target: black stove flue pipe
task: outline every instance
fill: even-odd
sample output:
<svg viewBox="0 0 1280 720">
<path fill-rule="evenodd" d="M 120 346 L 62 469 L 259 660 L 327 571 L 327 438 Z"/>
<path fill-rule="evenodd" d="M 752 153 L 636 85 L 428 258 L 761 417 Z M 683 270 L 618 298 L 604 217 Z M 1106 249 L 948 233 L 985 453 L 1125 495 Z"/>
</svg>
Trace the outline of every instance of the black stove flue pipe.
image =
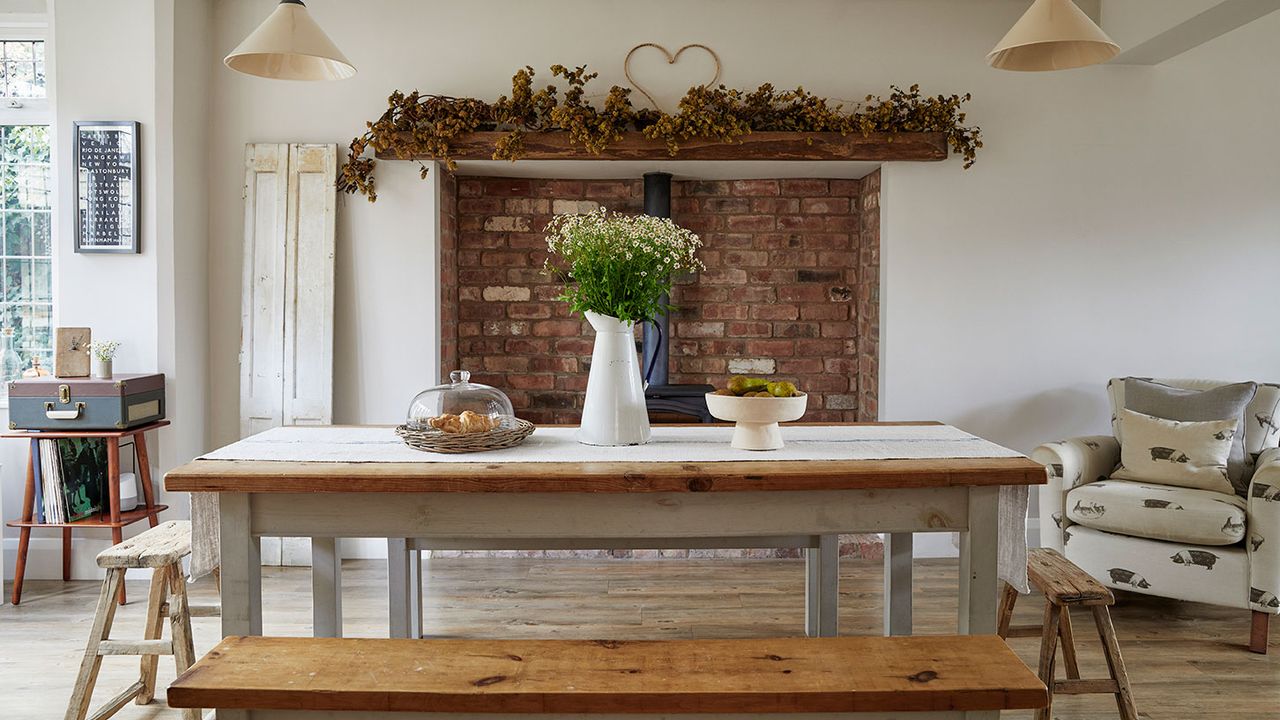
<svg viewBox="0 0 1280 720">
<path fill-rule="evenodd" d="M 643 377 L 651 387 L 668 386 L 669 376 L 669 318 L 666 312 L 670 298 L 664 294 L 660 301 L 664 311 L 643 327 L 642 355 Z M 670 218 L 671 200 L 671 174 L 662 172 L 651 172 L 644 174 L 644 203 L 643 210 L 646 215 L 663 218 Z"/>
</svg>

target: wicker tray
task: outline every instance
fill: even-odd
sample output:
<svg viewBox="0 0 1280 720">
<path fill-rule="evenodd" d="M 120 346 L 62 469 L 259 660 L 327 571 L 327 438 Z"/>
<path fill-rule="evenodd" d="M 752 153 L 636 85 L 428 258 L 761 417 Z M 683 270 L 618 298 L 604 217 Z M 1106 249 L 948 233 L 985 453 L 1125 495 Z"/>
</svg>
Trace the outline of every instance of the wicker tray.
<svg viewBox="0 0 1280 720">
<path fill-rule="evenodd" d="M 530 422 L 517 418 L 504 421 L 501 427 L 491 431 L 474 433 L 449 433 L 433 428 L 417 430 L 402 424 L 396 428 L 396 433 L 408 446 L 421 451 L 453 454 L 488 451 L 513 447 L 521 443 L 534 432 L 535 426 Z"/>
</svg>

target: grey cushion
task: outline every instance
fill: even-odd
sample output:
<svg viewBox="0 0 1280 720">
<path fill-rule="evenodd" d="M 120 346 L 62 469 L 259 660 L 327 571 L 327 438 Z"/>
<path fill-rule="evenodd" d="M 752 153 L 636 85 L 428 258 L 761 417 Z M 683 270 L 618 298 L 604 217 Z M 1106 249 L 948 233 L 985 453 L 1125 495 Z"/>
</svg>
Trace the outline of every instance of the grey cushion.
<svg viewBox="0 0 1280 720">
<path fill-rule="evenodd" d="M 1129 410 L 1169 420 L 1199 422 L 1234 419 L 1239 421 L 1228 461 L 1228 478 L 1238 494 L 1242 496 L 1247 494 L 1249 478 L 1246 471 L 1244 447 L 1245 409 L 1258 391 L 1256 383 L 1245 382 L 1222 386 L 1202 391 L 1186 390 L 1139 378 L 1124 379 L 1124 407 Z"/>
</svg>

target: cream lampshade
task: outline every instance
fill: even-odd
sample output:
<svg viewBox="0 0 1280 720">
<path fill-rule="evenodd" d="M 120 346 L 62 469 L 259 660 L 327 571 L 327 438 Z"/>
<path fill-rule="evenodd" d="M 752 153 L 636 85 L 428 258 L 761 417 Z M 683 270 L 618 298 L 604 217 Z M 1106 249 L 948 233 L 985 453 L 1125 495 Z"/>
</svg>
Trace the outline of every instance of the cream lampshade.
<svg viewBox="0 0 1280 720">
<path fill-rule="evenodd" d="M 1070 0 L 1036 0 L 987 57 L 988 64 L 997 69 L 1020 71 L 1049 71 L 1082 67 L 1107 61 L 1117 55 L 1121 49 L 1091 19 Z"/>
<path fill-rule="evenodd" d="M 350 78 L 356 74 L 355 68 L 313 19 L 301 0 L 283 0 L 261 25 L 255 30 L 230 54 L 224 59 L 224 64 L 236 71 L 260 77 L 293 80 L 336 80 Z"/>
</svg>

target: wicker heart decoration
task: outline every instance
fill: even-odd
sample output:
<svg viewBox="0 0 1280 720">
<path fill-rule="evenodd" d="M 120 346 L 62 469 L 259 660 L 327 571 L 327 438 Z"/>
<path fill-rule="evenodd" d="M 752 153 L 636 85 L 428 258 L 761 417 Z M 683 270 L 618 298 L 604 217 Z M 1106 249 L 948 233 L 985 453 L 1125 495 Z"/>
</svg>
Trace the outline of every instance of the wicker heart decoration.
<svg viewBox="0 0 1280 720">
<path fill-rule="evenodd" d="M 703 85 L 713 86 L 718 82 L 721 72 L 721 65 L 718 55 L 707 46 L 697 43 L 688 44 L 679 48 L 674 54 L 662 45 L 654 43 L 643 43 L 632 48 L 628 53 L 624 61 L 624 75 L 633 88 L 646 97 L 655 108 L 661 110 L 653 95 L 632 77 L 630 66 L 633 55 L 642 48 L 655 48 L 663 53 L 669 65 L 674 65 L 685 51 L 693 48 L 705 51 L 714 62 L 715 72 L 711 80 Z"/>
</svg>

